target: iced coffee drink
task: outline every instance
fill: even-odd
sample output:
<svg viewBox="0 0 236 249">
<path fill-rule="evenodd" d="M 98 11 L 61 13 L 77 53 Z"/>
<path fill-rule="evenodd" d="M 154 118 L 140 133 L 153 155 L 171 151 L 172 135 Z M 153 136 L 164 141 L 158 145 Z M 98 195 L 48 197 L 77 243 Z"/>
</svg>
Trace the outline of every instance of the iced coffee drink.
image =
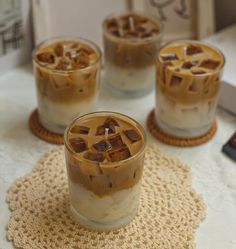
<svg viewBox="0 0 236 249">
<path fill-rule="evenodd" d="M 61 134 L 63 134 L 66 127 L 77 115 L 81 115 L 94 110 L 95 105 L 99 90 L 100 80 L 101 56 L 100 50 L 96 45 L 89 41 L 81 39 L 53 39 L 45 42 L 37 47 L 33 54 L 34 73 L 35 75 L 37 90 L 38 108 L 40 121 L 43 126 L 50 131 Z"/>
<path fill-rule="evenodd" d="M 155 110 L 156 122 L 164 132 L 179 137 L 190 138 L 200 136 L 206 134 L 211 127 L 215 117 L 216 108 L 219 95 L 221 77 L 225 61 L 222 53 L 217 49 L 204 43 L 195 41 L 176 41 L 163 46 L 160 50 L 157 62 L 156 109 Z"/>
<path fill-rule="evenodd" d="M 105 73 L 104 78 L 105 84 L 115 91 L 124 95 L 133 96 L 141 96 L 151 91 L 155 85 L 155 61 L 161 41 L 161 28 L 160 23 L 156 20 L 146 16 L 134 13 L 128 13 L 124 14 L 111 16 L 106 19 L 103 24 L 104 55 L 105 59 Z"/>
<path fill-rule="evenodd" d="M 138 208 L 140 190 L 146 141 L 143 128 L 134 120 L 122 114 L 110 112 L 94 112 L 75 119 L 65 132 L 65 149 L 68 177 L 70 197 L 71 211 L 76 220 L 82 225 L 88 228 L 98 230 L 109 230 L 116 229 L 127 224 L 133 219 L 137 212 Z"/>
</svg>

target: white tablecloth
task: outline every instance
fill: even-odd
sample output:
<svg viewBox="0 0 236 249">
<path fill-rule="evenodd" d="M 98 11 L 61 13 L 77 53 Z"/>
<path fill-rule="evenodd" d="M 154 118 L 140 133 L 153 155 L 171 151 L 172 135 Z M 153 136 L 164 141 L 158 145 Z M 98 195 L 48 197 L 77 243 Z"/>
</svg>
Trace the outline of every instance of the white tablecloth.
<svg viewBox="0 0 236 249">
<path fill-rule="evenodd" d="M 211 141 L 204 145 L 192 148 L 179 148 L 165 145 L 155 140 L 148 134 L 148 143 L 157 143 L 163 152 L 176 157 L 190 166 L 192 170 L 193 184 L 196 190 L 201 193 L 208 207 L 206 220 L 201 224 L 198 230 L 196 239 L 197 249 L 236 249 L 236 163 L 231 160 L 221 153 L 222 144 L 226 141 L 236 128 L 236 117 L 219 108 L 217 113 L 218 123 L 218 130 L 216 135 Z M 23 176 L 31 170 L 44 153 L 55 146 L 42 141 L 32 135 L 28 127 L 28 118 L 31 112 L 36 106 L 36 101 L 34 80 L 30 66 L 25 66 L 16 69 L 0 77 L 0 169 L 0 249 L 12 249 L 14 245 L 6 240 L 6 228 L 9 218 L 10 213 L 6 201 L 6 193 L 8 188 L 17 177 Z M 147 114 L 154 106 L 154 92 L 142 98 L 136 99 L 129 99 L 115 96 L 102 89 L 98 106 L 98 110 L 111 110 L 121 112 L 130 115 L 144 125 Z"/>
</svg>

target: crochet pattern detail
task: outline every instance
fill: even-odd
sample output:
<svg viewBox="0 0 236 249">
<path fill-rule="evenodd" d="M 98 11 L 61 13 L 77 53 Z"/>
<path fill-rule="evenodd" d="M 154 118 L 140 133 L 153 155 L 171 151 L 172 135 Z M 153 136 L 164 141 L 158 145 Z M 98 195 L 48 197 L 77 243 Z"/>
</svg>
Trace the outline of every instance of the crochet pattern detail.
<svg viewBox="0 0 236 249">
<path fill-rule="evenodd" d="M 109 249 L 113 248 L 126 249 L 184 249 L 191 249 L 195 248 L 195 233 L 196 229 L 205 216 L 205 205 L 202 199 L 191 186 L 191 176 L 190 169 L 177 160 L 169 157 L 162 154 L 156 146 L 148 146 L 146 154 L 139 211 L 138 214 L 132 222 L 121 229 L 109 232 L 102 232 L 90 231 L 83 228 L 72 219 L 69 209 L 69 200 L 66 171 L 63 147 L 60 147 L 48 153 L 38 164 L 31 173 L 16 180 L 9 190 L 8 195 L 9 206 L 12 212 L 8 227 L 7 235 L 17 248 L 30 249 L 46 249 L 50 248 L 77 249 Z"/>
</svg>

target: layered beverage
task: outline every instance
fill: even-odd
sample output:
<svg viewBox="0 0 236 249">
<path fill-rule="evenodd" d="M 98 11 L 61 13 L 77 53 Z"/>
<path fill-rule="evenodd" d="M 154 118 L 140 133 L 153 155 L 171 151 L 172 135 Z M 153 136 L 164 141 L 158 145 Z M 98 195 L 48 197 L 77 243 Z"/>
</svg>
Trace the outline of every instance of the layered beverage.
<svg viewBox="0 0 236 249">
<path fill-rule="evenodd" d="M 130 222 L 134 217 L 138 211 L 138 207 L 141 182 L 146 141 L 143 128 L 135 121 L 127 116 L 118 113 L 108 112 L 95 112 L 83 116 L 76 119 L 67 129 L 65 133 L 65 149 L 68 177 L 71 209 L 72 213 L 77 221 L 82 225 L 91 229 L 100 230 L 109 230 L 116 229 Z"/>
<path fill-rule="evenodd" d="M 63 134 L 66 127 L 77 115 L 81 115 L 94 110 L 96 101 L 98 95 L 100 83 L 101 54 L 100 50 L 96 45 L 89 41 L 81 39 L 53 39 L 42 43 L 42 44 L 37 47 L 33 54 L 34 73 L 35 75 L 37 90 L 38 108 L 40 121 L 43 126 L 50 131 L 61 134 Z"/>
<path fill-rule="evenodd" d="M 124 14 L 111 16 L 106 19 L 103 24 L 104 55 L 105 59 L 105 71 L 104 80 L 107 86 L 119 93 L 130 96 L 141 96 L 151 91 L 155 85 L 155 62 L 161 42 L 162 35 L 160 23 L 156 20 L 150 17 L 134 13 L 128 13 Z"/>
<path fill-rule="evenodd" d="M 190 138 L 200 136 L 206 134 L 210 129 L 215 118 L 215 113 L 219 95 L 221 78 L 225 61 L 222 53 L 217 49 L 204 43 L 195 41 L 176 41 L 163 46 L 160 50 L 157 63 L 156 105 L 155 114 L 157 123 L 164 132 L 179 137 Z"/>
</svg>

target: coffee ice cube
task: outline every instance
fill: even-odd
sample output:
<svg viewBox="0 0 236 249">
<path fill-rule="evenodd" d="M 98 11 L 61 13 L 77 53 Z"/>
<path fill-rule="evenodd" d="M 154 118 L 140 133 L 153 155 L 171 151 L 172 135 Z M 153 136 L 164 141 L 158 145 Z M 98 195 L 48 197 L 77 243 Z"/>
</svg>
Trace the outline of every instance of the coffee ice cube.
<svg viewBox="0 0 236 249">
<path fill-rule="evenodd" d="M 120 20 L 124 25 L 128 25 L 129 23 L 129 18 L 131 18 L 129 17 L 134 18 L 134 15 L 130 14 L 129 14 L 122 16 L 120 19 Z"/>
<path fill-rule="evenodd" d="M 112 126 L 116 126 L 119 127 L 120 126 L 118 122 L 113 118 L 111 117 L 109 117 L 105 120 L 104 125 L 106 128 L 107 128 L 112 125 Z"/>
<path fill-rule="evenodd" d="M 192 92 L 198 92 L 199 91 L 201 87 L 199 82 L 197 82 L 193 81 L 191 85 L 189 87 L 189 91 Z"/>
<path fill-rule="evenodd" d="M 43 52 L 45 53 L 41 53 L 37 55 L 37 58 L 40 62 L 52 64 L 55 62 L 55 58 L 54 55 L 48 52 Z"/>
<path fill-rule="evenodd" d="M 133 143 L 138 141 L 142 139 L 141 138 L 140 134 L 138 134 L 135 130 L 131 129 L 129 130 L 124 130 L 124 133 L 129 140 Z"/>
<path fill-rule="evenodd" d="M 54 49 L 55 54 L 59 57 L 60 57 L 64 55 L 64 48 L 63 44 L 60 44 L 60 43 L 56 45 Z"/>
<path fill-rule="evenodd" d="M 71 87 L 71 83 L 69 78 L 65 76 L 60 76 L 56 74 L 51 77 L 51 83 L 54 88 L 54 90 L 60 90 L 60 91 Z"/>
<path fill-rule="evenodd" d="M 111 19 L 107 22 L 107 26 L 108 30 L 113 30 L 118 27 L 118 25 L 116 19 L 113 18 Z"/>
<path fill-rule="evenodd" d="M 207 60 L 203 60 L 200 65 L 200 67 L 201 67 L 214 70 L 215 69 L 220 65 L 220 61 L 218 61 L 211 59 L 205 59 Z"/>
<path fill-rule="evenodd" d="M 182 78 L 174 75 L 174 77 L 173 75 L 170 82 L 170 86 L 172 87 L 176 87 L 180 85 L 182 81 Z"/>
<path fill-rule="evenodd" d="M 102 140 L 97 143 L 92 146 L 96 149 L 96 150 L 100 152 L 104 152 L 108 150 L 109 148 L 109 144 L 104 140 Z"/>
<path fill-rule="evenodd" d="M 81 52 L 82 53 L 79 53 L 77 57 L 75 59 L 75 63 L 76 67 L 81 68 L 85 68 L 89 66 L 89 60 L 88 56 Z"/>
<path fill-rule="evenodd" d="M 163 61 L 174 60 L 178 60 L 178 56 L 176 54 L 172 53 L 168 53 L 166 54 L 162 54 L 161 57 Z"/>
<path fill-rule="evenodd" d="M 126 32 L 130 31 L 130 26 L 128 22 L 123 22 L 125 23 L 118 22 L 119 24 L 116 29 L 119 30 L 117 29 L 122 28 L 124 32 Z"/>
<path fill-rule="evenodd" d="M 116 125 L 118 128 L 119 124 L 116 120 L 111 117 L 108 117 L 101 126 L 97 127 L 96 135 L 103 135 L 105 134 L 105 130 L 107 127 L 108 131 L 108 134 L 112 134 L 115 133 L 115 129 Z"/>
<path fill-rule="evenodd" d="M 118 25 L 117 20 L 113 18 L 111 19 L 107 22 L 107 28 L 110 33 L 116 36 L 119 36 Z"/>
<path fill-rule="evenodd" d="M 89 128 L 85 126 L 75 125 L 70 131 L 71 133 L 84 134 L 88 134 L 90 129 L 91 128 Z"/>
<path fill-rule="evenodd" d="M 61 58 L 55 68 L 58 70 L 69 70 L 73 69 L 73 67 L 71 61 L 64 58 Z"/>
<path fill-rule="evenodd" d="M 203 50 L 200 46 L 194 45 L 189 45 L 186 49 L 186 54 L 189 55 L 194 55 L 200 53 L 204 52 L 203 51 Z"/>
<path fill-rule="evenodd" d="M 113 150 L 108 153 L 109 157 L 111 161 L 112 162 L 116 162 L 127 159 L 131 157 L 131 154 L 128 147 L 125 144 L 124 146 L 116 150 Z"/>
<path fill-rule="evenodd" d="M 149 22 L 147 18 L 146 17 L 138 16 L 138 21 L 137 19 L 138 23 L 145 24 Z"/>
<path fill-rule="evenodd" d="M 119 37 L 120 35 L 119 31 L 117 30 L 112 30 L 109 32 L 115 36 Z"/>
<path fill-rule="evenodd" d="M 81 47 L 81 48 L 77 50 L 77 53 L 85 56 L 88 55 L 94 54 L 94 52 L 91 48 L 87 47 Z"/>
<path fill-rule="evenodd" d="M 147 31 L 145 27 L 141 26 L 139 26 L 135 29 L 140 33 L 143 34 L 147 32 L 145 31 Z"/>
<path fill-rule="evenodd" d="M 78 43 L 74 42 L 76 43 L 72 43 L 70 47 L 70 48 L 74 50 L 78 48 L 79 44 L 78 46 Z"/>
<path fill-rule="evenodd" d="M 154 31 L 150 29 L 151 30 L 146 29 L 148 28 L 146 27 L 142 25 L 143 26 L 137 26 L 136 28 L 137 36 L 139 36 L 141 38 L 145 38 L 149 37 L 153 35 Z"/>
<path fill-rule="evenodd" d="M 194 66 L 192 62 L 191 61 L 187 61 L 183 63 L 182 66 L 183 69 L 190 69 Z"/>
<path fill-rule="evenodd" d="M 124 145 L 123 141 L 120 135 L 121 134 L 118 134 L 114 135 L 108 139 L 109 142 L 113 150 L 114 149 L 118 148 Z"/>
<path fill-rule="evenodd" d="M 76 153 L 80 153 L 87 150 L 88 148 L 87 149 L 87 144 L 85 140 L 79 137 L 75 138 L 73 138 L 69 139 L 69 142 L 71 146 Z"/>
<path fill-rule="evenodd" d="M 102 154 L 104 153 L 91 152 L 90 151 L 86 152 L 83 156 L 85 156 L 83 157 L 89 160 L 99 162 L 103 162 L 105 158 L 106 157 Z"/>
</svg>

